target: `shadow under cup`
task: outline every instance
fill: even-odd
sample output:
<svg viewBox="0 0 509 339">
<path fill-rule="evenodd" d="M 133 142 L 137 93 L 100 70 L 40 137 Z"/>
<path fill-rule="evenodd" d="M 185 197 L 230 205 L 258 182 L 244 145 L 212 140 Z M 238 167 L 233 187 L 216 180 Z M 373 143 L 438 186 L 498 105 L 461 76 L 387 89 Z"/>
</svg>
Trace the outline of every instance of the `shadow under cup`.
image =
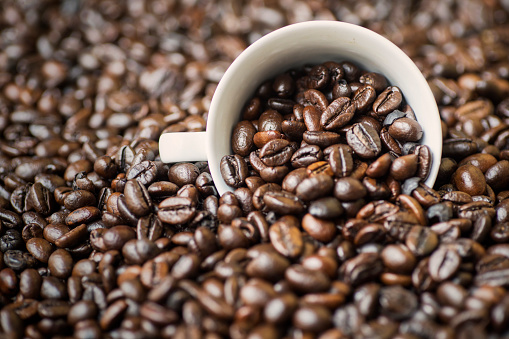
<svg viewBox="0 0 509 339">
<path fill-rule="evenodd" d="M 263 82 L 292 68 L 297 68 L 307 64 L 317 64 L 327 61 L 351 61 L 366 71 L 382 73 L 391 84 L 400 88 L 406 101 L 413 109 L 424 133 L 421 143 L 429 146 L 432 152 L 432 167 L 425 183 L 432 188 L 436 178 L 440 162 L 442 147 L 441 126 L 437 105 L 426 81 L 419 70 L 406 54 L 390 41 L 367 29 L 355 25 L 332 21 L 312 21 L 286 26 L 263 37 L 247 48 L 230 66 L 221 80 L 214 95 L 209 112 L 206 136 L 206 152 L 212 177 L 220 195 L 233 189 L 225 184 L 220 172 L 220 162 L 222 157 L 232 153 L 231 144 L 231 135 L 234 127 L 240 119 L 244 106 Z"/>
</svg>

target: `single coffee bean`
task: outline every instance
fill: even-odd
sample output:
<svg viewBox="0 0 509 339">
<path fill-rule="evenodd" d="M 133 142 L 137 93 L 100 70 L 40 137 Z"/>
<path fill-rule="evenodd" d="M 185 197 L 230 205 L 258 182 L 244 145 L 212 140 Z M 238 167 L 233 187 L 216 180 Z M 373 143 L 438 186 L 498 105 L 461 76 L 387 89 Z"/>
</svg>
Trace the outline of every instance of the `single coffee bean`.
<svg viewBox="0 0 509 339">
<path fill-rule="evenodd" d="M 315 200 L 316 199 L 328 195 L 333 190 L 334 182 L 330 175 L 324 174 L 318 174 L 305 179 L 296 187 L 295 193 L 297 197 L 305 201 Z"/>
<path fill-rule="evenodd" d="M 243 156 L 247 156 L 252 151 L 254 146 L 254 142 L 253 138 L 257 132 L 255 128 L 252 123 L 246 120 L 243 120 L 236 125 L 233 131 L 232 138 L 232 148 L 234 153 Z"/>
<path fill-rule="evenodd" d="M 383 264 L 377 253 L 361 253 L 343 263 L 344 264 L 340 267 L 340 271 L 342 275 L 344 280 L 347 284 L 358 285 L 365 282 L 369 281 L 377 277 L 383 270 Z"/>
<path fill-rule="evenodd" d="M 403 181 L 409 178 L 414 176 L 414 175 L 417 170 L 418 164 L 418 156 L 414 154 L 405 155 L 397 158 L 392 162 L 390 169 L 390 174 L 395 180 Z"/>
<path fill-rule="evenodd" d="M 84 223 L 88 223 L 96 220 L 101 217 L 101 213 L 99 209 L 95 207 L 91 206 L 85 206 L 87 207 L 82 207 L 75 210 L 67 215 L 65 221 L 68 226 L 73 227 Z"/>
<path fill-rule="evenodd" d="M 53 196 L 50 191 L 39 182 L 35 182 L 30 188 L 27 195 L 26 199 L 27 199 L 26 203 L 38 213 L 45 215 L 49 215 L 54 205 L 54 201 Z"/>
<path fill-rule="evenodd" d="M 124 244 L 128 241 L 135 238 L 136 234 L 134 229 L 128 226 L 121 225 L 119 226 L 115 226 L 109 229 L 104 233 L 103 237 L 104 244 L 108 249 L 117 250 L 121 249 Z"/>
<path fill-rule="evenodd" d="M 337 180 L 334 189 L 334 196 L 338 199 L 342 201 L 352 201 L 360 199 L 366 196 L 367 192 L 365 187 L 359 180 L 349 177 L 345 177 Z"/>
<path fill-rule="evenodd" d="M 331 317 L 330 311 L 324 307 L 318 306 L 304 306 L 296 310 L 293 316 L 293 322 L 294 326 L 302 330 L 311 332 L 320 333 L 324 331 L 332 326 Z"/>
<path fill-rule="evenodd" d="M 40 289 L 42 282 L 42 278 L 40 274 L 35 269 L 29 268 L 22 271 L 20 275 L 19 284 L 19 289 L 21 294 L 27 299 L 35 299 L 39 297 Z"/>
<path fill-rule="evenodd" d="M 340 142 L 341 138 L 340 134 L 334 132 L 328 131 L 305 131 L 303 135 L 303 140 L 307 143 L 312 145 L 316 145 L 323 149 L 327 147 Z"/>
<path fill-rule="evenodd" d="M 392 158 L 390 154 L 386 153 L 381 156 L 369 165 L 369 166 L 366 171 L 366 175 L 367 175 L 373 178 L 377 178 L 382 177 L 387 174 L 391 166 L 392 162 Z"/>
<path fill-rule="evenodd" d="M 400 286 L 388 286 L 380 289 L 380 295 L 379 300 L 381 307 L 381 313 L 386 315 L 393 320 L 401 320 L 410 318 L 417 309 L 418 307 L 418 303 L 417 296 L 408 290 Z"/>
<path fill-rule="evenodd" d="M 323 272 L 311 270 L 306 268 L 301 265 L 296 264 L 289 267 L 285 272 L 285 277 L 286 281 L 290 284 L 291 288 L 298 292 L 306 293 L 321 292 L 325 291 L 329 288 L 331 283 L 329 278 Z"/>
<path fill-rule="evenodd" d="M 48 268 L 51 274 L 56 277 L 62 279 L 68 278 L 72 272 L 72 267 L 74 263 L 72 257 L 67 250 L 63 249 L 58 249 L 53 252 L 50 256 L 48 260 Z"/>
<path fill-rule="evenodd" d="M 326 243 L 332 240 L 336 233 L 336 228 L 334 222 L 329 221 L 322 219 L 317 218 L 308 213 L 303 217 L 302 222 L 302 227 L 310 236 L 319 241 Z"/>
<path fill-rule="evenodd" d="M 293 214 L 300 214 L 305 211 L 305 207 L 303 202 L 295 195 L 291 193 L 283 191 L 275 191 L 271 192 L 267 192 L 263 197 L 263 201 L 265 205 L 267 210 L 275 212 L 282 215 Z"/>
<path fill-rule="evenodd" d="M 419 141 L 422 137 L 423 133 L 422 128 L 417 121 L 406 117 L 398 119 L 391 124 L 388 129 L 389 134 L 396 139 L 403 142 L 410 141 Z"/>
<path fill-rule="evenodd" d="M 472 165 L 465 165 L 458 168 L 454 174 L 453 179 L 455 184 L 459 190 L 469 194 L 472 196 L 479 195 L 484 193 L 486 189 L 486 180 L 482 172 L 476 167 Z"/>
<path fill-rule="evenodd" d="M 282 324 L 288 321 L 292 316 L 298 305 L 298 300 L 295 295 L 290 293 L 279 295 L 272 299 L 265 305 L 264 310 L 264 316 L 265 320 L 271 323 L 278 324 Z"/>
<path fill-rule="evenodd" d="M 303 105 L 307 106 L 307 104 L 314 106 L 318 112 L 323 113 L 326 109 L 328 105 L 328 101 L 324 94 L 320 91 L 315 89 L 309 89 L 303 93 L 304 101 L 305 99 L 305 104 Z"/>
<path fill-rule="evenodd" d="M 360 123 L 355 123 L 347 132 L 347 140 L 348 144 L 353 150 L 356 154 L 363 158 L 372 158 L 378 155 L 381 151 L 381 142 L 377 132 L 371 126 Z"/>
<path fill-rule="evenodd" d="M 313 145 L 308 146 L 299 148 L 292 156 L 290 160 L 293 167 L 296 168 L 306 167 L 313 163 L 322 160 L 323 154 L 319 146 Z"/>
<path fill-rule="evenodd" d="M 83 190 L 75 190 L 77 191 L 72 191 L 67 194 L 64 200 L 64 207 L 72 211 L 82 207 L 89 206 L 94 206 L 96 203 L 96 198 L 93 193 Z"/>
<path fill-rule="evenodd" d="M 358 111 L 364 111 L 369 108 L 374 101 L 375 101 L 376 97 L 376 91 L 371 85 L 367 84 L 362 84 L 355 92 L 353 96 L 352 101 Z"/>
<path fill-rule="evenodd" d="M 318 131 L 323 130 L 322 125 L 320 125 L 320 118 L 322 113 L 317 110 L 314 106 L 307 106 L 303 108 L 303 113 L 302 111 L 304 123 L 306 125 L 306 129 L 309 131 Z"/>
<path fill-rule="evenodd" d="M 356 107 L 354 103 L 347 97 L 340 97 L 331 102 L 325 110 L 321 116 L 320 121 L 321 126 L 327 130 L 336 130 L 342 127 L 348 123 L 353 117 L 355 113 Z"/>
<path fill-rule="evenodd" d="M 281 126 L 283 119 L 280 113 L 273 109 L 269 109 L 261 114 L 258 120 L 258 131 L 261 132 L 274 130 L 274 131 L 282 132 Z"/>
<path fill-rule="evenodd" d="M 47 240 L 40 238 L 31 238 L 27 243 L 27 250 L 38 260 L 44 263 L 47 263 L 50 256 L 53 251 L 53 247 Z"/>
<path fill-rule="evenodd" d="M 271 242 L 275 249 L 284 256 L 287 257 L 294 258 L 301 254 L 304 245 L 301 233 L 299 229 L 294 225 L 286 221 L 278 221 L 269 228 L 269 234 Z"/>
<path fill-rule="evenodd" d="M 246 164 L 243 158 L 238 155 L 233 156 L 225 156 L 221 159 L 220 168 L 222 176 L 225 181 L 229 186 L 234 187 L 240 187 L 248 175 L 248 169 Z"/>
<path fill-rule="evenodd" d="M 378 115 L 386 115 L 399 107 L 402 101 L 402 96 L 401 92 L 399 88 L 395 86 L 390 86 L 385 89 L 376 99 L 373 104 L 373 111 Z"/>
<path fill-rule="evenodd" d="M 262 162 L 267 166 L 271 167 L 284 165 L 286 163 L 290 160 L 294 152 L 294 149 L 289 141 L 282 139 L 275 139 L 268 142 L 260 151 L 259 157 Z"/>
<path fill-rule="evenodd" d="M 81 224 L 68 232 L 62 235 L 54 241 L 55 245 L 61 248 L 67 248 L 75 246 L 88 237 L 89 233 L 86 224 Z"/>
<path fill-rule="evenodd" d="M 433 252 L 430 257 L 428 269 L 431 277 L 434 281 L 440 282 L 446 280 L 456 273 L 459 268 L 461 261 L 459 254 L 453 249 L 445 246 L 441 246 L 437 251 Z"/>
<path fill-rule="evenodd" d="M 326 219 L 334 219 L 339 217 L 345 212 L 340 202 L 337 198 L 331 197 L 326 197 L 314 201 L 310 203 L 308 210 L 309 214 L 317 218 Z"/>
<path fill-rule="evenodd" d="M 438 243 L 438 238 L 435 232 L 432 231 L 428 228 L 421 226 L 413 226 L 410 230 L 406 237 L 406 241 L 405 243 L 408 248 L 413 254 L 417 256 L 421 256 L 426 255 L 430 253 L 437 247 Z"/>
<path fill-rule="evenodd" d="M 485 174 L 486 182 L 492 189 L 497 191 L 502 190 L 509 184 L 508 178 L 509 172 L 509 161 L 505 160 L 501 160 L 490 167 L 486 170 Z"/>
<path fill-rule="evenodd" d="M 331 168 L 334 173 L 335 177 L 344 177 L 348 176 L 353 172 L 354 166 L 354 162 L 352 156 L 353 152 L 352 148 L 346 145 L 338 145 L 337 147 L 331 146 L 332 148 L 328 158 Z"/>
<path fill-rule="evenodd" d="M 125 201 L 127 206 L 132 213 L 139 217 L 144 216 L 150 212 L 152 208 L 152 202 L 147 188 L 138 181 L 133 179 L 127 181 L 124 190 Z"/>
<path fill-rule="evenodd" d="M 196 213 L 196 209 L 193 204 L 190 198 L 182 197 L 171 197 L 162 201 L 159 205 L 158 217 L 162 221 L 174 225 L 187 223 L 194 217 Z"/>
</svg>

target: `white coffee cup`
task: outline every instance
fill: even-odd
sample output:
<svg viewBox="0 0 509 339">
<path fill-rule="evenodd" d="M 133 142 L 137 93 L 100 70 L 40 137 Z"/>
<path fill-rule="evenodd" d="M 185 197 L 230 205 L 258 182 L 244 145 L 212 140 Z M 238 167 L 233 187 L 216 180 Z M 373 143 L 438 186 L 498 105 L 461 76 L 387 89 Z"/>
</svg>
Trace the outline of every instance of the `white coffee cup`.
<svg viewBox="0 0 509 339">
<path fill-rule="evenodd" d="M 223 156 L 232 154 L 231 143 L 231 135 L 234 127 L 241 118 L 242 110 L 247 101 L 253 96 L 257 87 L 265 81 L 289 69 L 299 67 L 305 64 L 316 64 L 327 61 L 352 61 L 366 71 L 382 73 L 391 85 L 400 87 L 406 101 L 412 108 L 424 132 L 421 143 L 429 146 L 432 152 L 432 166 L 426 184 L 432 188 L 438 172 L 442 150 L 441 125 L 437 105 L 427 82 L 417 67 L 405 53 L 389 40 L 370 30 L 356 25 L 334 21 L 309 21 L 290 25 L 274 31 L 264 36 L 252 44 L 237 57 L 224 74 L 214 94 L 209 111 L 206 132 L 167 133 L 160 136 L 159 147 L 161 160 L 166 163 L 189 161 L 208 161 L 210 171 L 219 194 L 234 190 L 224 182 L 220 170 L 220 162 Z"/>
</svg>

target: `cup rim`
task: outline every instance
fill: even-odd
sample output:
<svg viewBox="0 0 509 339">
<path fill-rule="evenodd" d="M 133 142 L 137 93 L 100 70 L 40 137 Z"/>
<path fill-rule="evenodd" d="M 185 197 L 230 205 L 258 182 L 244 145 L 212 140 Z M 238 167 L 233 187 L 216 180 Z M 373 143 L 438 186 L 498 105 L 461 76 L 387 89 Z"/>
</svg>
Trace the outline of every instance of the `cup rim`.
<svg viewBox="0 0 509 339">
<path fill-rule="evenodd" d="M 351 33 L 358 36 L 362 35 L 385 47 L 401 64 L 401 69 L 414 76 L 415 86 L 419 87 L 426 102 L 436 114 L 429 114 L 429 119 L 435 120 L 433 124 L 441 127 L 439 113 L 434 96 L 424 76 L 412 60 L 396 45 L 392 41 L 369 29 L 361 26 L 345 22 L 326 20 L 316 20 L 291 24 L 275 30 L 261 37 L 249 46 L 233 61 L 224 74 L 217 86 L 210 105 L 206 130 L 207 134 L 206 151 L 209 164 L 209 169 L 220 194 L 234 189 L 225 184 L 220 171 L 220 157 L 214 157 L 214 140 L 217 136 L 210 132 L 219 129 L 219 119 L 214 117 L 220 109 L 221 98 L 226 95 L 225 88 L 233 75 L 238 72 L 242 72 L 241 67 L 244 67 L 253 52 L 280 39 L 283 39 L 290 34 L 296 34 L 310 29 L 317 30 L 321 29 L 326 30 L 334 26 L 335 30 L 344 30 L 346 34 Z M 434 143 L 431 147 L 433 163 L 428 177 L 424 182 L 432 188 L 437 177 L 442 151 L 442 142 L 440 132 L 440 141 L 430 140 Z M 228 135 L 229 143 L 231 153 L 231 137 Z M 402 87 L 403 95 L 406 91 Z M 232 131 L 223 131 L 228 134 Z"/>
</svg>

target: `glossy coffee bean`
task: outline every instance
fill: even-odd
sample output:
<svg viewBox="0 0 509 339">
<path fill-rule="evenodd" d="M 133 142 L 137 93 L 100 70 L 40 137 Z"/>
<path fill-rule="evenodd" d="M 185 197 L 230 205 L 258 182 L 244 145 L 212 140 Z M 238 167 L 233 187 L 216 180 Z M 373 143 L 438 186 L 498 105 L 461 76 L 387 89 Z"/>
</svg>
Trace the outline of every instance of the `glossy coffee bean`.
<svg viewBox="0 0 509 339">
<path fill-rule="evenodd" d="M 357 123 L 352 126 L 347 132 L 347 140 L 348 144 L 353 150 L 357 155 L 363 158 L 373 158 L 377 156 L 381 151 L 381 143 L 380 138 L 377 132 L 371 126 L 361 123 Z"/>
</svg>

